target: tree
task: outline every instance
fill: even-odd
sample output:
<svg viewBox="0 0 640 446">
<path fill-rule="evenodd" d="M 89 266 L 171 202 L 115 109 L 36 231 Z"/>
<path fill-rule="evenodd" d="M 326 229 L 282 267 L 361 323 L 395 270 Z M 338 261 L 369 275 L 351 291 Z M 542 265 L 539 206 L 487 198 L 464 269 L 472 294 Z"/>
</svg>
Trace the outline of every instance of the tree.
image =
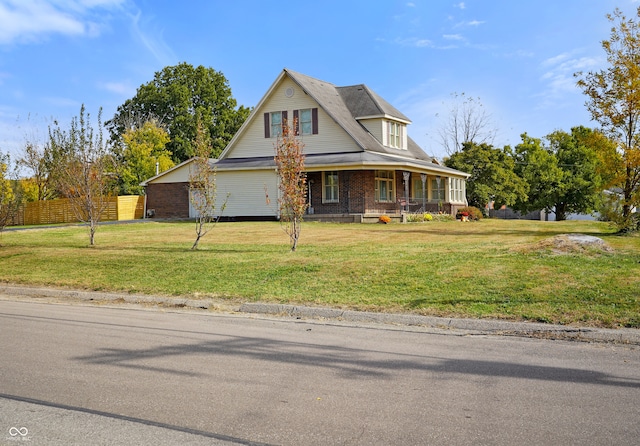
<svg viewBox="0 0 640 446">
<path fill-rule="evenodd" d="M 491 117 L 484 108 L 479 98 L 473 98 L 464 94 L 452 93 L 453 101 L 446 117 L 446 121 L 438 131 L 442 144 L 447 154 L 451 155 L 462 150 L 464 143 L 483 144 L 493 144 L 497 131 L 494 127 Z"/>
<path fill-rule="evenodd" d="M 198 119 L 197 126 L 196 138 L 193 145 L 194 155 L 189 174 L 190 200 L 192 206 L 196 213 L 195 219 L 196 223 L 196 238 L 191 248 L 193 250 L 197 249 L 200 241 L 215 225 L 219 221 L 220 215 L 216 215 L 217 196 L 216 171 L 210 164 L 210 156 L 212 152 L 211 141 L 207 130 L 202 120 Z M 228 194 L 226 198 L 219 208 L 221 215 L 224 210 L 228 199 Z"/>
<path fill-rule="evenodd" d="M 565 220 L 570 213 L 590 213 L 594 211 L 598 203 L 602 189 L 602 180 L 598 170 L 598 159 L 595 149 L 589 145 L 597 140 L 593 130 L 581 126 L 572 128 L 571 134 L 558 130 L 546 136 L 550 144 L 548 151 L 555 156 L 558 168 L 563 172 L 561 186 L 556 190 L 556 194 L 551 197 L 553 201 L 552 206 L 558 221 Z"/>
<path fill-rule="evenodd" d="M 108 205 L 108 199 L 113 188 L 113 159 L 103 141 L 101 109 L 98 114 L 96 135 L 90 121 L 90 114 L 86 113 L 82 104 L 79 117 L 73 117 L 68 131 L 61 129 L 57 123 L 49 130 L 51 147 L 60 163 L 57 178 L 60 189 L 69 200 L 74 214 L 79 221 L 89 224 L 89 238 L 91 247 L 95 244 L 95 232 L 104 212 Z"/>
<path fill-rule="evenodd" d="M 530 137 L 525 133 L 521 135 L 522 142 L 515 147 L 514 155 L 515 165 L 514 172 L 527 182 L 527 194 L 524 200 L 520 199 L 513 205 L 514 209 L 523 212 L 528 212 L 540 210 L 552 211 L 557 198 L 563 191 L 564 172 L 559 168 L 557 158 L 550 152 L 543 147 L 541 139 Z"/>
<path fill-rule="evenodd" d="M 18 164 L 31 172 L 30 182 L 35 189 L 33 201 L 39 201 L 57 198 L 59 192 L 56 188 L 56 164 L 58 160 L 54 160 L 52 151 L 49 142 L 42 144 L 32 139 L 26 141 L 22 156 L 18 160 Z"/>
<path fill-rule="evenodd" d="M 5 227 L 13 222 L 16 214 L 22 202 L 22 195 L 19 181 L 17 179 L 17 168 L 13 165 L 9 154 L 0 153 L 0 235 Z"/>
<path fill-rule="evenodd" d="M 275 161 L 279 184 L 279 200 L 278 198 L 280 220 L 283 224 L 284 231 L 289 235 L 292 252 L 296 251 L 301 229 L 302 220 L 308 206 L 307 195 L 307 180 L 305 170 L 305 156 L 303 152 L 304 145 L 294 130 L 297 124 L 294 119 L 292 128 L 285 119 L 282 125 L 282 132 L 277 138 L 275 145 Z"/>
<path fill-rule="evenodd" d="M 152 81 L 139 87 L 135 96 L 119 106 L 115 115 L 106 125 L 110 132 L 112 141 L 119 144 L 123 135 L 131 122 L 154 116 L 167 123 L 170 139 L 166 149 L 172 153 L 174 162 L 179 163 L 188 159 L 192 149 L 192 145 L 196 139 L 197 125 L 196 121 L 198 116 L 202 120 L 209 134 L 213 151 L 212 156 L 218 156 L 248 116 L 250 109 L 243 106 L 237 107 L 236 101 L 232 96 L 227 80 L 222 73 L 202 66 L 194 67 L 186 62 L 173 66 L 169 66 L 156 73 Z"/>
<path fill-rule="evenodd" d="M 511 150 L 508 146 L 502 149 L 496 148 L 486 143 L 478 144 L 466 142 L 462 144 L 462 150 L 455 153 L 445 160 L 446 166 L 472 174 L 467 180 L 466 187 L 467 199 L 470 205 L 484 210 L 490 202 L 494 202 L 494 206 L 498 208 L 504 205 L 511 206 L 519 200 L 526 200 L 526 182 L 514 173 L 514 161 L 511 155 Z"/>
<path fill-rule="evenodd" d="M 162 172 L 174 166 L 171 154 L 165 147 L 170 139 L 167 132 L 154 121 L 148 121 L 138 128 L 129 128 L 122 136 L 124 147 L 122 158 L 122 166 L 120 172 L 120 193 L 124 195 L 139 195 L 144 193 L 144 188 L 139 184 L 155 175 L 157 171 Z"/>
<path fill-rule="evenodd" d="M 620 161 L 610 166 L 613 170 L 610 174 L 611 179 L 609 186 L 620 189 L 622 204 L 616 223 L 621 231 L 639 229 L 640 221 L 634 221 L 632 210 L 640 205 L 640 35 L 640 24 L 632 18 L 628 19 L 617 7 L 613 14 L 607 15 L 607 19 L 613 23 L 609 40 L 602 41 L 602 46 L 606 54 L 609 65 L 606 69 L 584 75 L 580 71 L 574 75 L 579 79 L 577 84 L 588 98 L 586 105 L 593 119 L 598 122 L 609 138 L 616 142 Z M 640 6 L 636 14 L 640 19 Z"/>
</svg>

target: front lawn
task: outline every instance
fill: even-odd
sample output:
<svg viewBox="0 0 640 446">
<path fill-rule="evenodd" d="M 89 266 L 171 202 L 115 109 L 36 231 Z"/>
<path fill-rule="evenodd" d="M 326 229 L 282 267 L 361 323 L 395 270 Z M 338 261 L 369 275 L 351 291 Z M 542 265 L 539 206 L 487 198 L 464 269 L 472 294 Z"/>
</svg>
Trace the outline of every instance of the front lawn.
<svg viewBox="0 0 640 446">
<path fill-rule="evenodd" d="M 214 297 L 239 301 L 257 301 L 329 306 L 373 311 L 410 312 L 429 315 L 495 318 L 610 327 L 623 326 L 640 328 L 640 237 L 615 236 L 606 224 L 598 222 L 551 222 L 484 220 L 479 222 L 434 222 L 399 224 L 336 224 L 304 222 L 298 252 L 289 253 L 288 238 L 276 222 L 220 223 L 201 242 L 201 250 L 190 251 L 195 235 L 193 224 L 152 222 L 101 226 L 96 235 L 97 246 L 89 248 L 86 228 L 79 226 L 4 232 L 0 241 L 0 282 L 150 294 Z M 614 249 L 612 253 L 589 250 L 583 252 L 557 253 L 538 242 L 564 233 L 580 233 L 600 237 Z"/>
</svg>

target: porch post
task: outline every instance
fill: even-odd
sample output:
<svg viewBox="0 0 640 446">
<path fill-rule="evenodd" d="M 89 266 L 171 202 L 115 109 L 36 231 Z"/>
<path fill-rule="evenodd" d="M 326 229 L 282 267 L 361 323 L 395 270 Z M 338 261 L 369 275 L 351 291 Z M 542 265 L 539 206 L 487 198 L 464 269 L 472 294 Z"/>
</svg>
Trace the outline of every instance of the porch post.
<svg viewBox="0 0 640 446">
<path fill-rule="evenodd" d="M 405 206 L 407 213 L 409 210 L 409 182 L 411 173 L 407 171 L 403 171 L 403 177 L 405 185 Z"/>
<path fill-rule="evenodd" d="M 438 175 L 437 174 L 436 179 L 438 191 L 438 212 L 441 212 L 442 210 L 442 204 L 443 200 L 441 199 L 440 190 L 441 177 Z"/>
<path fill-rule="evenodd" d="M 424 214 L 426 211 L 426 184 L 427 176 L 425 173 L 421 173 L 422 189 L 422 208 Z"/>
</svg>

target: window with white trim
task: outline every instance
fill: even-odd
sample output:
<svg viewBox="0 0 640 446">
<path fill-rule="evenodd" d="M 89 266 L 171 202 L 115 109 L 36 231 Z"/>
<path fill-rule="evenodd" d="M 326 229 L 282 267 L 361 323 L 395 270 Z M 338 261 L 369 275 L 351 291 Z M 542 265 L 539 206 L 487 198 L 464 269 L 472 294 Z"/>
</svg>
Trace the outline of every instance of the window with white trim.
<svg viewBox="0 0 640 446">
<path fill-rule="evenodd" d="M 395 171 L 385 171 L 379 170 L 375 172 L 375 201 L 380 202 L 395 202 Z"/>
<path fill-rule="evenodd" d="M 465 180 L 458 178 L 449 178 L 449 190 L 450 202 L 460 203 L 464 202 L 465 188 Z"/>
<path fill-rule="evenodd" d="M 339 202 L 339 194 L 338 171 L 328 171 L 323 173 L 323 198 L 322 196 L 323 203 L 335 203 Z"/>
<path fill-rule="evenodd" d="M 431 201 L 445 201 L 445 178 L 433 178 L 431 181 Z"/>
<path fill-rule="evenodd" d="M 404 141 L 403 134 L 405 125 L 398 122 L 392 121 L 387 122 L 387 140 L 388 146 L 393 148 L 404 149 Z"/>
</svg>

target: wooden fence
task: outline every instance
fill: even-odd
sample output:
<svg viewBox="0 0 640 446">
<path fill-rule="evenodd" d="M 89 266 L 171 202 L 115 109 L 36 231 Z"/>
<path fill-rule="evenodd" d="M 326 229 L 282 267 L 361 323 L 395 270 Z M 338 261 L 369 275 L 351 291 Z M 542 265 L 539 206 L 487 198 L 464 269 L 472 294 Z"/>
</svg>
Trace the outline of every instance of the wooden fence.
<svg viewBox="0 0 640 446">
<path fill-rule="evenodd" d="M 57 199 L 34 202 L 29 202 L 20 209 L 14 220 L 14 225 L 34 225 L 49 224 L 70 223 L 79 221 L 71 207 L 70 199 Z M 124 196 L 112 197 L 108 199 L 107 207 L 101 217 L 100 221 L 115 221 L 139 219 L 143 217 L 144 209 L 144 196 L 132 195 Z"/>
</svg>

